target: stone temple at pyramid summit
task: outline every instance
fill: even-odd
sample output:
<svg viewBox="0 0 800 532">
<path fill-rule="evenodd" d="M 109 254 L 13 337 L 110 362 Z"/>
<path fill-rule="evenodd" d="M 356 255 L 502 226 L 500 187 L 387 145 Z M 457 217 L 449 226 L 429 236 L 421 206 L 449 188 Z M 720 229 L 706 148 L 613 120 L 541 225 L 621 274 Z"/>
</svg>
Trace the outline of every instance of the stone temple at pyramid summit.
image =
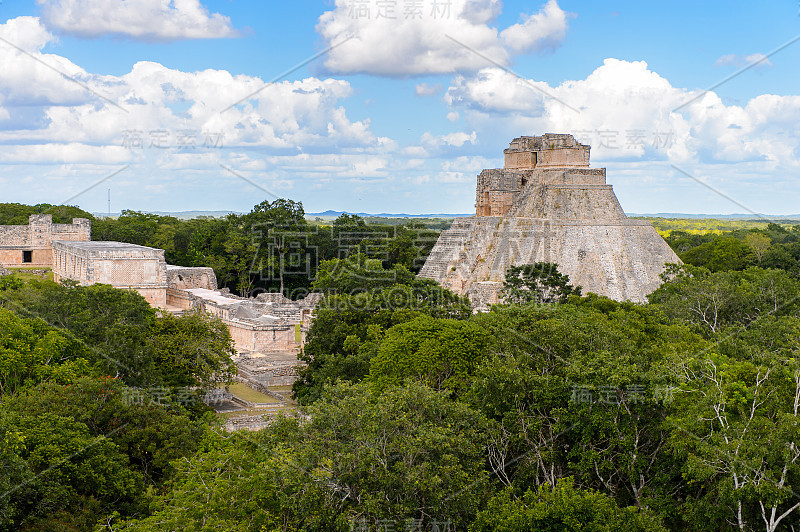
<svg viewBox="0 0 800 532">
<path fill-rule="evenodd" d="M 505 151 L 505 168 L 483 170 L 477 177 L 476 216 L 455 219 L 452 227 L 442 233 L 420 273 L 421 277 L 432 279 L 459 294 L 469 296 L 476 309 L 500 302 L 500 295 L 507 268 L 537 262 L 557 263 L 559 271 L 569 276 L 572 285 L 581 286 L 584 294 L 591 292 L 620 301 L 646 302 L 646 296 L 660 286 L 660 276 L 667 263 L 681 263 L 679 259 L 648 221 L 628 219 L 606 179 L 605 168 L 589 168 L 590 146 L 578 143 L 570 134 L 545 134 L 541 136 L 525 136 L 514 139 Z"/>
</svg>

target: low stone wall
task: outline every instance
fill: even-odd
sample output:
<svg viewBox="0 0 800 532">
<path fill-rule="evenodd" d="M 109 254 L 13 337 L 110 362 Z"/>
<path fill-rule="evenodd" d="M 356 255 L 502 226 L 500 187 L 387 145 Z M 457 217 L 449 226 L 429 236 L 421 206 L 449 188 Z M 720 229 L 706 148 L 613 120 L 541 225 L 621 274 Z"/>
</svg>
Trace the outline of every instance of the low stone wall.
<svg viewBox="0 0 800 532">
<path fill-rule="evenodd" d="M 164 309 L 167 305 L 166 288 L 144 288 L 130 287 L 129 289 L 136 291 L 146 299 L 151 307 Z"/>
<path fill-rule="evenodd" d="M 298 351 L 302 344 L 295 342 L 295 326 L 289 324 L 267 325 L 258 325 L 236 320 L 223 320 L 228 327 L 231 335 L 239 351 Z"/>
<path fill-rule="evenodd" d="M 287 386 L 293 384 L 299 376 L 299 370 L 304 366 L 304 362 L 298 360 L 295 352 L 274 352 L 265 354 L 254 353 L 250 354 L 242 353 L 235 358 L 239 377 L 254 388 L 265 393 L 269 386 Z"/>
<path fill-rule="evenodd" d="M 227 420 L 223 428 L 230 433 L 238 430 L 260 430 L 266 428 L 271 424 L 272 420 L 265 415 L 259 415 L 255 416 L 247 416 L 233 417 Z"/>
<path fill-rule="evenodd" d="M 193 308 L 193 296 L 186 291 L 172 288 L 167 288 L 166 293 L 166 301 L 168 306 L 178 308 L 184 310 L 189 310 Z"/>
<path fill-rule="evenodd" d="M 239 367 L 239 376 L 242 381 L 258 391 L 266 394 L 270 386 L 291 386 L 299 377 L 299 370 L 303 363 L 296 364 L 288 364 L 270 367 L 262 371 L 249 371 L 245 368 Z"/>
<path fill-rule="evenodd" d="M 167 265 L 167 284 L 170 289 L 184 289 L 202 288 L 210 290 L 217 290 L 218 286 L 216 277 L 212 268 L 208 267 L 186 267 L 171 265 Z"/>
<path fill-rule="evenodd" d="M 486 281 L 473 283 L 468 292 L 468 296 L 476 310 L 484 311 L 489 309 L 493 305 L 500 304 L 500 293 L 503 287 L 503 282 Z"/>
</svg>

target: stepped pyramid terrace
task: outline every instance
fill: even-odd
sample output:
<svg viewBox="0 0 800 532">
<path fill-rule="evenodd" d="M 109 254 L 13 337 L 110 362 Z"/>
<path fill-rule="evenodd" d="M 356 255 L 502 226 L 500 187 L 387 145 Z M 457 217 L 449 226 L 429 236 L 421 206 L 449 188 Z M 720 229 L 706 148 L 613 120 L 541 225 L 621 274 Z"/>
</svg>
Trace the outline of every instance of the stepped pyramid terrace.
<svg viewBox="0 0 800 532">
<path fill-rule="evenodd" d="M 469 296 L 476 309 L 500 302 L 500 293 L 507 268 L 537 262 L 556 262 L 560 272 L 569 275 L 571 284 L 582 287 L 584 293 L 593 292 L 620 301 L 646 302 L 646 296 L 661 284 L 660 276 L 667 263 L 681 263 L 679 259 L 648 221 L 628 219 L 607 180 L 605 168 L 589 168 L 590 146 L 578 143 L 570 134 L 545 134 L 541 136 L 525 136 L 514 139 L 505 151 L 505 168 L 483 170 L 477 177 L 475 216 L 455 219 L 452 227 L 442 233 L 420 273 L 421 277 L 432 279 L 459 294 Z"/>
</svg>

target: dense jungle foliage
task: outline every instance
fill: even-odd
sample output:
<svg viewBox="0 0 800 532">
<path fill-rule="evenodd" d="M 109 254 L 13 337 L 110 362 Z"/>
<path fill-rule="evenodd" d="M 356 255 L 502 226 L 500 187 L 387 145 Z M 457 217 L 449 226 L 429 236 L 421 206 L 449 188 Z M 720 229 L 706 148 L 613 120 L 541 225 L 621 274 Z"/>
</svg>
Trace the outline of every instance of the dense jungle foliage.
<svg viewBox="0 0 800 532">
<path fill-rule="evenodd" d="M 220 321 L 194 312 L 178 318 L 152 310 L 137 294 L 100 285 L 84 287 L 10 275 L 0 277 L 0 530 L 58 531 L 299 531 L 402 530 L 541 531 L 794 530 L 800 528 L 800 260 L 800 226 L 773 224 L 718 233 L 671 232 L 666 239 L 686 264 L 667 268 L 663 283 L 644 304 L 622 303 L 579 290 L 554 264 L 541 263 L 510 269 L 505 282 L 509 303 L 475 315 L 467 300 L 415 275 L 437 235 L 409 224 L 391 229 L 346 214 L 325 227 L 305 222 L 301 204 L 282 200 L 259 204 L 247 215 L 188 221 L 137 213 L 93 221 L 93 238 L 122 240 L 166 249 L 170 263 L 212 265 L 223 283 L 241 293 L 283 289 L 286 294 L 312 290 L 324 293 L 301 357 L 306 364 L 293 388 L 301 408 L 258 431 L 227 433 L 201 398 L 204 391 L 231 381 L 233 342 Z M 26 223 L 28 214 L 52 207 L 0 208 L 3 223 Z"/>
</svg>

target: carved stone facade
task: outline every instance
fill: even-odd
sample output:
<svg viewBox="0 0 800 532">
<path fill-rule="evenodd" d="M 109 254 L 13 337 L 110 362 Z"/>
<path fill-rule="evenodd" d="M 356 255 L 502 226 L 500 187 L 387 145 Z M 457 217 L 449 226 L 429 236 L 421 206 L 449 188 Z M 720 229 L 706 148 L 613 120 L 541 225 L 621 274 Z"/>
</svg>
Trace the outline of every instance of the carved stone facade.
<svg viewBox="0 0 800 532">
<path fill-rule="evenodd" d="M 52 215 L 30 215 L 29 220 L 29 225 L 0 225 L 0 266 L 7 267 L 29 267 L 42 268 L 50 267 L 52 263 L 51 242 L 56 241 L 89 241 L 91 237 L 91 222 L 87 219 L 77 218 L 73 220 L 72 224 L 52 224 Z"/>
<path fill-rule="evenodd" d="M 450 229 L 443 231 L 419 276 L 432 279 L 460 294 L 469 296 L 476 307 L 483 308 L 499 301 L 499 294 L 508 266 L 541 262 L 556 262 L 561 272 L 569 275 L 572 284 L 582 286 L 584 293 L 593 292 L 617 300 L 646 301 L 646 296 L 661 284 L 660 276 L 666 263 L 680 263 L 679 259 L 648 221 L 627 219 L 606 177 L 605 168 L 589 168 L 590 147 L 576 142 L 571 135 L 547 134 L 540 136 L 515 138 L 505 152 L 505 168 L 481 171 L 476 187 L 476 216 L 456 219 Z"/>
<path fill-rule="evenodd" d="M 170 287 L 167 291 L 167 309 L 177 312 L 198 309 L 218 317 L 226 324 L 239 352 L 298 352 L 304 343 L 306 334 L 311 324 L 312 314 L 323 294 L 313 293 L 301 300 L 293 301 L 277 293 L 261 294 L 255 298 L 243 298 L 219 291 L 202 288 L 192 288 L 176 289 Z"/>
<path fill-rule="evenodd" d="M 135 290 L 145 298 L 152 307 L 166 308 L 167 268 L 163 250 L 118 242 L 69 242 L 57 241 L 52 243 L 53 262 L 52 267 L 54 280 L 71 279 L 82 285 L 107 284 L 117 288 Z"/>
</svg>

